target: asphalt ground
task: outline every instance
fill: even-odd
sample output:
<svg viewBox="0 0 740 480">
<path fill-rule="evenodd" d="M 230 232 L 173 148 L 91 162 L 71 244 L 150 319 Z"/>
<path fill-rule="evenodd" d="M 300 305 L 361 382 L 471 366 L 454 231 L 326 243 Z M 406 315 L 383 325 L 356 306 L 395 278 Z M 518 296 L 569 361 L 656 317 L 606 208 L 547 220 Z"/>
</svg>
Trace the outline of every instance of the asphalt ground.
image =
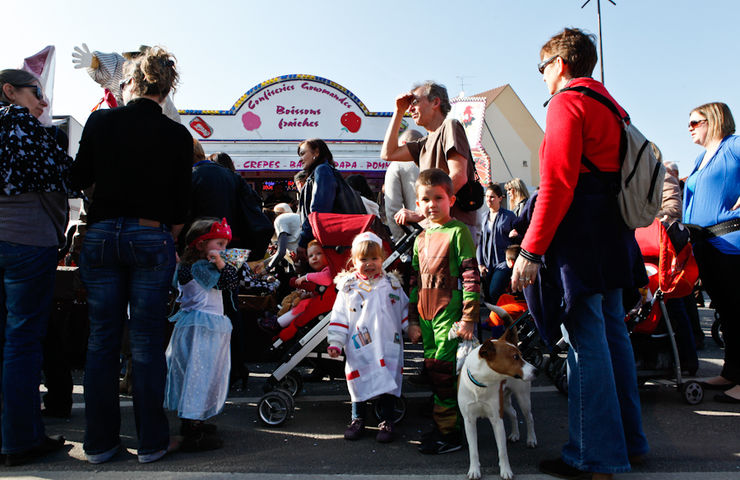
<svg viewBox="0 0 740 480">
<path fill-rule="evenodd" d="M 262 393 L 262 386 L 276 364 L 255 362 L 249 365 L 253 373 L 246 389 L 232 392 L 223 412 L 213 419 L 224 439 L 224 448 L 211 452 L 171 454 L 152 464 L 139 465 L 135 452 L 136 439 L 130 397 L 121 396 L 122 412 L 121 440 L 125 449 L 105 465 L 92 465 L 85 462 L 82 447 L 84 435 L 84 408 L 80 383 L 81 373 L 76 373 L 75 404 L 71 419 L 46 419 L 47 434 L 64 434 L 68 441 L 63 450 L 25 466 L 0 468 L 0 478 L 57 478 L 61 479 L 120 478 L 297 479 L 341 478 L 364 479 L 431 479 L 464 478 L 468 465 L 467 449 L 435 457 L 423 455 L 417 451 L 419 436 L 432 425 L 424 413 L 429 390 L 404 382 L 404 391 L 408 404 L 406 417 L 397 427 L 397 440 L 390 444 L 375 443 L 373 423 L 361 440 L 354 442 L 345 441 L 342 435 L 350 414 L 349 396 L 342 380 L 305 382 L 297 398 L 294 416 L 280 427 L 265 427 L 258 418 L 256 405 Z M 687 405 L 671 382 L 651 382 L 640 390 L 644 426 L 651 449 L 643 464 L 634 466 L 632 473 L 616 475 L 616 479 L 740 479 L 740 405 L 726 405 L 712 401 L 713 392 L 705 392 L 705 400 L 697 406 Z M 556 390 L 548 378 L 541 373 L 533 383 L 532 401 L 538 445 L 535 449 L 528 449 L 522 440 L 508 447 L 510 462 L 517 479 L 553 478 L 536 473 L 539 460 L 557 457 L 567 437 L 567 398 Z M 700 354 L 700 367 L 696 378 L 715 375 L 721 366 L 722 350 L 708 337 L 713 313 L 707 309 L 700 309 L 707 338 Z M 482 420 L 478 423 L 482 470 L 485 478 L 498 478 L 496 447 L 490 425 Z M 418 346 L 407 345 L 407 374 L 412 374 L 419 363 L 420 351 Z M 177 433 L 180 421 L 170 413 L 171 433 Z"/>
</svg>

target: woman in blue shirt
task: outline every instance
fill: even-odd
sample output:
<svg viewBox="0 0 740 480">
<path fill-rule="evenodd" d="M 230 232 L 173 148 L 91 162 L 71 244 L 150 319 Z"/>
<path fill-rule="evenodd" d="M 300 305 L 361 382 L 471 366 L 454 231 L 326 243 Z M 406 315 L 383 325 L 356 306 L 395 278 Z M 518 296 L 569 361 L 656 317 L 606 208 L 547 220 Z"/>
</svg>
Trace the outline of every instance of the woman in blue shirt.
<svg viewBox="0 0 740 480">
<path fill-rule="evenodd" d="M 684 200 L 684 222 L 702 227 L 700 238 L 693 238 L 693 247 L 703 284 L 722 320 L 725 345 L 724 366 L 719 376 L 710 378 L 703 382 L 704 388 L 724 391 L 714 396 L 715 400 L 725 403 L 740 403 L 740 317 L 740 278 L 738 274 L 740 270 L 740 138 L 734 135 L 735 124 L 727 104 L 716 102 L 698 106 L 690 113 L 689 130 L 693 142 L 704 147 L 705 151 L 698 156 L 693 171 L 686 181 Z"/>
</svg>

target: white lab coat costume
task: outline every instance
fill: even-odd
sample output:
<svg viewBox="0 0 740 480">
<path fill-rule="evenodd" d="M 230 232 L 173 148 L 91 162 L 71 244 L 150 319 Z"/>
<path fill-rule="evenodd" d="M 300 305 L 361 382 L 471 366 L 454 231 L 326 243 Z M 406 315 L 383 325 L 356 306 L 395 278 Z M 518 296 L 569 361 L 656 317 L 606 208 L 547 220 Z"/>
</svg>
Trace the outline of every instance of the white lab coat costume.
<svg viewBox="0 0 740 480">
<path fill-rule="evenodd" d="M 344 349 L 346 358 L 345 370 L 349 391 L 353 402 L 361 402 L 383 394 L 391 394 L 398 397 L 401 393 L 403 360 L 403 339 L 402 332 L 407 330 L 408 298 L 402 288 L 399 278 L 393 274 L 384 274 L 372 279 L 365 279 L 355 272 L 343 272 L 336 277 L 338 292 L 331 315 L 328 337 L 329 345 Z"/>
</svg>

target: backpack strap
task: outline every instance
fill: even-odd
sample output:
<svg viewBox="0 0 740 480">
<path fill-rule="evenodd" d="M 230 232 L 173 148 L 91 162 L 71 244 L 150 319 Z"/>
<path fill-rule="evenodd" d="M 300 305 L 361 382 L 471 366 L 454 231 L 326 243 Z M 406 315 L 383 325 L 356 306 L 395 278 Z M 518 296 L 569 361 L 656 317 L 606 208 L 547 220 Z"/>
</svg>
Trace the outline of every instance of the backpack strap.
<svg viewBox="0 0 740 480">
<path fill-rule="evenodd" d="M 609 99 L 605 96 L 594 90 L 584 86 L 565 87 L 554 94 L 553 97 L 558 94 L 567 91 L 577 91 L 597 101 L 602 104 L 615 114 L 619 119 L 625 123 L 630 123 L 630 116 L 625 111 L 625 117 L 622 116 L 614 102 Z M 582 155 L 581 161 L 591 172 L 596 173 L 601 171 L 584 155 Z M 623 136 L 620 145 L 620 158 L 623 158 L 623 151 L 626 147 L 624 140 Z M 551 97 L 545 105 L 553 98 Z"/>
<path fill-rule="evenodd" d="M 567 91 L 577 91 L 601 103 L 608 108 L 619 118 L 627 123 L 629 122 L 630 118 L 627 113 L 623 118 L 617 107 L 610 99 L 594 90 L 584 86 L 575 86 L 573 87 L 566 87 L 555 94 Z"/>
</svg>

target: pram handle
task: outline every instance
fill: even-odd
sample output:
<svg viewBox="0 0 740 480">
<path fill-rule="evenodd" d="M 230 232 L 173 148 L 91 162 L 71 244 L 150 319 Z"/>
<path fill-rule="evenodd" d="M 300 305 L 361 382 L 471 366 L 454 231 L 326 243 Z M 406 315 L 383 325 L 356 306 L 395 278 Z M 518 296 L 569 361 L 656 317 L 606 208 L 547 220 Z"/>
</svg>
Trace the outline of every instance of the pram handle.
<svg viewBox="0 0 740 480">
<path fill-rule="evenodd" d="M 399 227 L 403 230 L 406 235 L 408 235 L 412 233 L 412 231 L 417 231 L 422 230 L 422 227 L 417 223 L 410 223 L 409 225 L 403 224 L 398 224 Z M 411 228 L 408 227 L 410 226 Z"/>
<path fill-rule="evenodd" d="M 287 245 L 289 240 L 287 232 L 283 232 L 278 236 L 277 243 L 277 252 L 273 256 L 266 260 L 267 264 L 266 266 L 267 270 L 271 271 L 276 268 L 278 263 L 283 259 L 286 253 L 287 249 Z"/>
</svg>

